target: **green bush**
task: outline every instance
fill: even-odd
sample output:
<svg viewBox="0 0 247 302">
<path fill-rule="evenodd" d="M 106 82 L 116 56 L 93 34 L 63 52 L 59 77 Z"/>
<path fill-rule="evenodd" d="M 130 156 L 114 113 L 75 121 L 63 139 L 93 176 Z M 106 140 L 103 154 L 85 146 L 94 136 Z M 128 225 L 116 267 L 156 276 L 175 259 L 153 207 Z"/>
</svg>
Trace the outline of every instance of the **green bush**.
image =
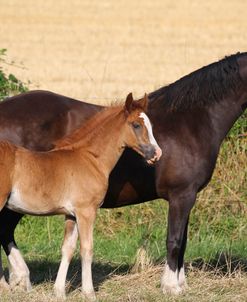
<svg viewBox="0 0 247 302">
<path fill-rule="evenodd" d="M 6 74 L 3 70 L 1 65 L 6 62 L 4 57 L 6 54 L 7 49 L 0 49 L 0 96 L 0 101 L 10 95 L 13 95 L 27 91 L 28 89 L 23 83 L 12 74 Z M 10 63 L 13 64 L 15 63 Z"/>
<path fill-rule="evenodd" d="M 228 135 L 229 138 L 232 138 L 240 136 L 245 133 L 247 133 L 247 111 L 245 111 L 245 113 L 236 121 L 234 125 L 230 131 Z"/>
</svg>

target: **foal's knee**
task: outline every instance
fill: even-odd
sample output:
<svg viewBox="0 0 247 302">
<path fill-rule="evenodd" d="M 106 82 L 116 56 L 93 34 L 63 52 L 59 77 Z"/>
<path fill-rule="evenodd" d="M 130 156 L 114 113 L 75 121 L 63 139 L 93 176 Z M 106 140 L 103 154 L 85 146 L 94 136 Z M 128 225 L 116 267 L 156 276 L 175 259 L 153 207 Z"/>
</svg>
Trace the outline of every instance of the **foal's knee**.
<svg viewBox="0 0 247 302">
<path fill-rule="evenodd" d="M 71 224 L 66 223 L 65 231 L 65 235 L 62 247 L 62 255 L 68 259 L 70 260 L 73 256 L 74 250 L 75 250 L 78 237 L 78 232 L 75 223 Z"/>
</svg>

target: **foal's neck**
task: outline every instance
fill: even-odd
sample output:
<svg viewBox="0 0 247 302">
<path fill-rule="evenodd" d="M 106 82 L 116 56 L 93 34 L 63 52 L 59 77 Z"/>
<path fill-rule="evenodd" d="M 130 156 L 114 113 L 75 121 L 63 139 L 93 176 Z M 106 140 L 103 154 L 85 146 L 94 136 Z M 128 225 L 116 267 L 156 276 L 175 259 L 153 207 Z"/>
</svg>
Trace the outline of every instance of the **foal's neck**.
<svg viewBox="0 0 247 302">
<path fill-rule="evenodd" d="M 117 106 L 108 108 L 97 114 L 81 127 L 72 134 L 57 143 L 57 148 L 54 150 L 73 150 L 82 154 L 84 157 L 88 155 L 99 163 L 101 167 L 104 166 L 108 171 L 108 169 L 112 170 L 123 151 L 124 142 L 123 140 L 124 134 L 122 130 L 125 123 L 125 118 L 123 106 Z"/>
<path fill-rule="evenodd" d="M 109 173 L 114 167 L 124 150 L 124 134 L 125 118 L 123 110 L 120 111 L 111 116 L 106 120 L 105 120 L 101 127 L 94 136 L 92 132 L 92 137 L 88 140 L 89 144 L 83 149 L 82 147 L 82 152 L 87 151 L 100 165 L 100 166 L 105 168 Z"/>
</svg>

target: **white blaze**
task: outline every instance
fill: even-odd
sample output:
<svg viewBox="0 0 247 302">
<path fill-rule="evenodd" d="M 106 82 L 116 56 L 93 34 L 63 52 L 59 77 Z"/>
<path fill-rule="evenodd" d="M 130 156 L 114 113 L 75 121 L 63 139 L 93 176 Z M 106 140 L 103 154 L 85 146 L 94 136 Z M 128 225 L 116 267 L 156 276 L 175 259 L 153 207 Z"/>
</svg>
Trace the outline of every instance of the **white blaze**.
<svg viewBox="0 0 247 302">
<path fill-rule="evenodd" d="M 148 133 L 149 139 L 151 143 L 152 144 L 156 146 L 158 146 L 158 144 L 155 138 L 154 139 L 152 128 L 151 123 L 147 115 L 143 112 L 141 113 L 140 113 L 139 117 L 143 118 L 145 126 L 146 126 Z"/>
</svg>

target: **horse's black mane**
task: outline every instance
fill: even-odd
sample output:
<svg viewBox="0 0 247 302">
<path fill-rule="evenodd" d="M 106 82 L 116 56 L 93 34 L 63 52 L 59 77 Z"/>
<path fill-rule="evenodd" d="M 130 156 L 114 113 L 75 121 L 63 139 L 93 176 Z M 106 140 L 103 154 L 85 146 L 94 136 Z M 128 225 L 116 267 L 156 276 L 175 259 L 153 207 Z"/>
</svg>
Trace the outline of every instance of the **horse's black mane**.
<svg viewBox="0 0 247 302">
<path fill-rule="evenodd" d="M 247 53 L 238 53 L 234 55 L 228 56 L 221 60 L 204 67 L 190 74 L 167 86 L 165 86 L 149 94 L 149 100 L 153 101 L 162 99 L 162 103 L 168 110 L 175 111 L 182 111 L 211 104 L 219 101 L 231 94 L 237 91 L 238 88 L 243 84 L 239 72 L 239 67 L 237 59 L 242 56 L 247 56 Z"/>
</svg>

